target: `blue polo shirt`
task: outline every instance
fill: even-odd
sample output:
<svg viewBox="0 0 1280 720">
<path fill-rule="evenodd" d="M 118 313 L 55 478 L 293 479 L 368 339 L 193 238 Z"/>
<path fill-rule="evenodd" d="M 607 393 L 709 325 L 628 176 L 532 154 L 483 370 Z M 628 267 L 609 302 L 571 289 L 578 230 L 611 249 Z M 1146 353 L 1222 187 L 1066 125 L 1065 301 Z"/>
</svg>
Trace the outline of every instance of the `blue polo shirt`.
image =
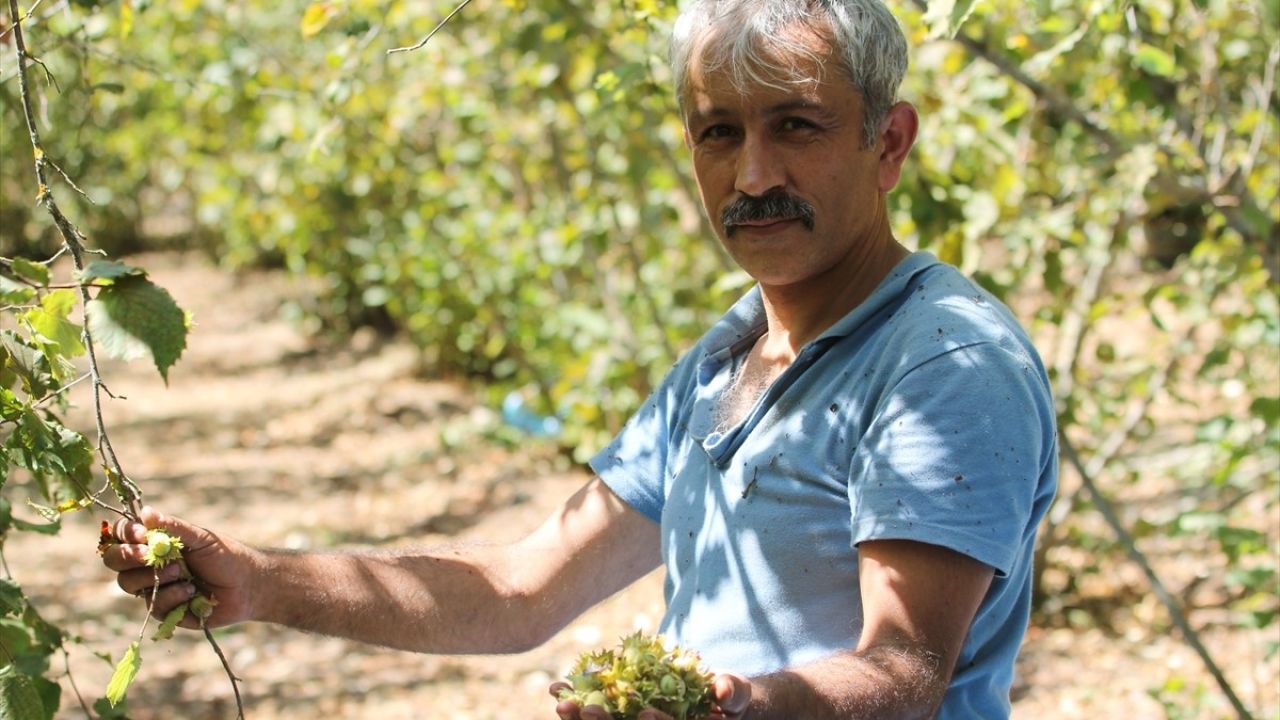
<svg viewBox="0 0 1280 720">
<path fill-rule="evenodd" d="M 815 661 L 856 645 L 862 625 L 857 544 L 873 539 L 904 539 L 944 546 L 992 566 L 996 574 L 962 649 L 939 718 L 1007 718 L 1014 663 L 1029 618 L 1034 532 L 1057 487 L 1057 452 L 1054 408 L 1047 376 L 1034 348 L 1008 309 L 953 268 L 922 251 L 903 260 L 868 299 L 804 347 L 738 425 L 720 432 L 715 429 L 717 398 L 729 385 L 736 363 L 766 329 L 759 288 L 751 289 L 676 365 L 614 441 L 590 462 L 615 493 L 661 526 L 667 610 L 660 629 L 675 643 L 699 651 L 713 669 L 753 676 Z"/>
</svg>

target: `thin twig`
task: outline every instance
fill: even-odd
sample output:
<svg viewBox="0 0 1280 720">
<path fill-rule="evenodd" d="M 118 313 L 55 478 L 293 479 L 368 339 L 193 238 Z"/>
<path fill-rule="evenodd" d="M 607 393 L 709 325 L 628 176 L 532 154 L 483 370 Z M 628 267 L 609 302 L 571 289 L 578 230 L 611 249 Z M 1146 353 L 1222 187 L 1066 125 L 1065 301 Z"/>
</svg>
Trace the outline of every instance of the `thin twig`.
<svg viewBox="0 0 1280 720">
<path fill-rule="evenodd" d="M 202 629 L 207 640 L 218 657 L 227 675 L 231 682 L 238 712 L 237 720 L 243 720 L 245 719 L 243 702 L 237 685 L 241 680 L 234 674 L 226 657 L 219 645 L 216 641 L 204 618 L 200 618 L 200 624 Z"/>
<path fill-rule="evenodd" d="M 22 17 L 14 21 L 14 25 L 0 33 L 0 40 L 3 40 L 6 35 L 15 30 L 18 25 L 24 23 L 29 20 L 44 0 L 37 0 L 27 11 Z"/>
<path fill-rule="evenodd" d="M 89 707 L 83 697 L 78 687 L 71 670 L 69 653 L 65 646 L 60 643 L 60 650 L 62 651 L 64 659 L 65 675 L 80 706 L 88 718 L 94 717 Z"/>
<path fill-rule="evenodd" d="M 15 22 L 13 26 L 21 101 L 24 115 L 35 158 L 35 173 L 38 184 L 38 200 L 50 214 L 63 239 L 65 246 L 72 255 L 77 270 L 83 272 L 85 266 L 84 257 L 83 235 L 61 211 L 49 187 L 46 170 L 49 161 L 42 145 L 32 106 L 27 69 L 28 58 L 38 63 L 28 52 L 21 23 Z M 92 333 L 86 318 L 82 332 L 93 388 L 93 395 L 99 454 L 108 467 L 121 481 L 113 485 L 135 520 L 139 513 L 140 492 L 123 471 L 109 438 L 102 413 L 102 391 L 104 387 L 97 361 Z M 88 288 L 82 284 L 79 288 L 83 308 L 92 300 Z M 16 20 L 19 16 L 16 0 L 8 0 L 10 17 Z"/>
<path fill-rule="evenodd" d="M 472 1 L 470 0 L 462 0 L 462 2 L 451 12 L 425 37 L 415 45 L 406 47 L 402 47 L 391 49 L 387 51 L 388 55 L 401 52 L 409 52 L 417 50 L 426 45 L 429 40 L 466 6 Z"/>
<path fill-rule="evenodd" d="M 70 187 L 87 200 L 91 205 L 97 205 L 97 203 L 69 177 L 69 176 L 56 162 L 49 160 L 49 164 L 54 168 Z"/>
<path fill-rule="evenodd" d="M 1167 589 L 1147 558 L 1137 547 L 1135 539 L 1125 526 L 1108 498 L 1103 494 L 1072 444 L 1065 435 L 1060 435 L 1060 446 L 1064 455 L 1080 476 L 1082 484 L 1094 505 L 1120 541 L 1132 561 L 1142 570 L 1155 594 L 1168 611 L 1172 620 L 1182 633 L 1184 641 L 1188 643 L 1202 660 L 1241 720 L 1252 720 L 1253 716 L 1242 703 L 1229 682 L 1202 642 L 1177 601 Z"/>
</svg>

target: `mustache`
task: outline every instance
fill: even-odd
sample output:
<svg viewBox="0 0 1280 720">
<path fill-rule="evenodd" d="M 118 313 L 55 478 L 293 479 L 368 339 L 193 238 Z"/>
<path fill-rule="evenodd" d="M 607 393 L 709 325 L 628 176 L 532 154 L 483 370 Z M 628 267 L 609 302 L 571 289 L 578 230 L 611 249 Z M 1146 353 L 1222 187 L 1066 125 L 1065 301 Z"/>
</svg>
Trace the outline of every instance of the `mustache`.
<svg viewBox="0 0 1280 720">
<path fill-rule="evenodd" d="M 808 202 L 780 190 L 761 196 L 741 195 L 722 211 L 720 219 L 727 235 L 732 235 L 737 226 L 745 222 L 799 219 L 808 231 L 814 230 L 815 210 Z"/>
</svg>

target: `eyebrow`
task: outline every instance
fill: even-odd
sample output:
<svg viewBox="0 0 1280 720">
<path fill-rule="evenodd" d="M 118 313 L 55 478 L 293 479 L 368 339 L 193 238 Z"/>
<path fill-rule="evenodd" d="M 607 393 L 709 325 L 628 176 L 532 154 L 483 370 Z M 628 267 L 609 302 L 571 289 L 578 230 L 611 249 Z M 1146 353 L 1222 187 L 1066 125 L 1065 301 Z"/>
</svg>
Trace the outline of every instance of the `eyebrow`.
<svg viewBox="0 0 1280 720">
<path fill-rule="evenodd" d="M 820 103 L 805 99 L 795 99 L 781 102 L 766 108 L 764 112 L 765 116 L 775 116 L 797 111 L 807 111 L 814 112 L 824 115 L 832 115 L 831 111 Z M 691 125 L 734 116 L 737 112 L 723 107 L 715 107 L 705 113 L 695 109 L 690 112 L 689 121 Z"/>
</svg>

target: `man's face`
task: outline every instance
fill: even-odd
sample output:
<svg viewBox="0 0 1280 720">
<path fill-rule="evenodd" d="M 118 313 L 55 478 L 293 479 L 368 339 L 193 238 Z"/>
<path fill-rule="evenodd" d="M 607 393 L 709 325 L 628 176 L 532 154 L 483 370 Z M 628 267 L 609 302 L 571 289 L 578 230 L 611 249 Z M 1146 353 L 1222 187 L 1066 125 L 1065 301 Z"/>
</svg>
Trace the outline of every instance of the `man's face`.
<svg viewBox="0 0 1280 720">
<path fill-rule="evenodd" d="M 822 79 L 778 88 L 752 84 L 739 91 L 726 70 L 706 71 L 694 61 L 685 104 L 687 137 L 704 206 L 728 252 L 743 269 L 765 286 L 791 286 L 840 268 L 854 270 L 884 225 L 879 151 L 863 147 L 862 98 L 831 60 L 823 72 L 816 62 L 805 60 L 796 65 L 801 77 Z"/>
</svg>

